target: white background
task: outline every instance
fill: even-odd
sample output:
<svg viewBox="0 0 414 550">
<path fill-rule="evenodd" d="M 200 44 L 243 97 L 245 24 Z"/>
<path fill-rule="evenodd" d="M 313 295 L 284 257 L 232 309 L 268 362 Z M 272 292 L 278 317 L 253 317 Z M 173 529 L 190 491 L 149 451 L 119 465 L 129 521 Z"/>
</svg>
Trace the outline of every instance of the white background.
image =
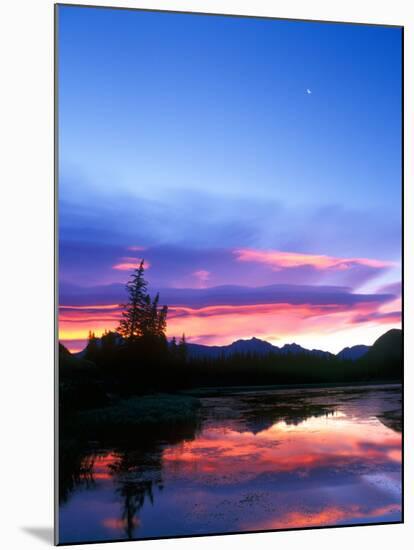
<svg viewBox="0 0 414 550">
<path fill-rule="evenodd" d="M 34 549 L 50 545 L 52 540 L 53 502 L 53 147 L 53 0 L 3 0 L 0 9 L 0 135 L 1 139 L 0 220 L 0 366 L 1 445 L 0 460 L 0 547 L 7 549 Z M 276 545 L 286 550 L 317 546 L 319 550 L 367 547 L 381 549 L 412 547 L 414 536 L 414 397 L 414 376 L 412 372 L 413 294 L 409 282 L 413 280 L 412 240 L 408 237 L 413 234 L 413 121 L 414 18 L 411 12 L 412 0 L 350 0 L 290 0 L 282 3 L 275 0 L 104 1 L 83 0 L 83 4 L 119 5 L 124 6 L 313 19 L 399 24 L 405 25 L 405 111 L 406 127 L 405 136 L 406 274 L 406 431 L 406 510 L 405 525 L 329 529 L 310 531 L 155 541 L 112 544 L 111 549 L 142 545 L 148 550 L 177 549 L 248 549 L 252 544 L 270 547 Z"/>
</svg>

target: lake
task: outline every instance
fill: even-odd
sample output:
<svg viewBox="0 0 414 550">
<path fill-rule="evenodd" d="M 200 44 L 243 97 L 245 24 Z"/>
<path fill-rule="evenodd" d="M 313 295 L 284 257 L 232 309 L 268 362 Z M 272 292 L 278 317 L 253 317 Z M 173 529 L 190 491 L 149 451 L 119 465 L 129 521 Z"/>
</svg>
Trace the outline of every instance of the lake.
<svg viewBox="0 0 414 550">
<path fill-rule="evenodd" d="M 61 543 L 177 536 L 401 521 L 401 385 L 289 389 L 201 390 L 195 394 L 201 401 L 199 426 L 192 434 L 172 443 L 154 439 L 144 442 L 131 440 L 126 448 L 101 448 L 97 442 L 76 461 L 77 471 L 72 472 L 71 485 L 60 506 L 59 529 Z"/>
</svg>

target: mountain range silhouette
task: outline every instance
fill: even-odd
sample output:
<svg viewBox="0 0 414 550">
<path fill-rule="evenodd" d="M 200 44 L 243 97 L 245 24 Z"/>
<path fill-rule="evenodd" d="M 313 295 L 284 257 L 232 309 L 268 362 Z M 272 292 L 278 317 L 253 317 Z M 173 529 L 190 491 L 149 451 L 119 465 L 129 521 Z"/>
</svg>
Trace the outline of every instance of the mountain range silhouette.
<svg viewBox="0 0 414 550">
<path fill-rule="evenodd" d="M 205 357 L 212 358 L 237 354 L 266 355 L 270 353 L 278 355 L 286 355 L 290 354 L 295 355 L 302 354 L 323 357 L 327 357 L 336 355 L 326 351 L 315 349 L 307 349 L 295 343 L 286 344 L 281 347 L 276 346 L 266 341 L 254 337 L 248 340 L 242 339 L 238 340 L 228 345 L 220 346 L 211 346 L 191 343 L 187 344 L 189 356 L 195 358 L 201 358 Z M 370 346 L 360 345 L 356 345 L 351 347 L 347 347 L 340 351 L 336 356 L 342 359 L 354 360 L 358 359 L 364 355 L 370 350 Z"/>
<path fill-rule="evenodd" d="M 363 357 L 373 360 L 380 360 L 384 357 L 392 357 L 396 354 L 401 355 L 402 343 L 402 331 L 399 329 L 391 329 L 384 334 L 371 346 L 359 344 L 350 347 L 346 347 L 336 354 L 330 352 L 317 349 L 307 349 L 295 343 L 286 344 L 281 347 L 276 346 L 264 340 L 254 337 L 250 339 L 240 339 L 235 341 L 230 344 L 221 346 L 210 346 L 202 344 L 187 343 L 188 356 L 193 359 L 213 359 L 223 357 L 228 357 L 234 355 L 251 355 L 262 356 L 270 354 L 281 355 L 306 355 L 322 357 L 336 357 L 340 359 L 355 361 Z M 85 349 L 72 355 L 79 358 L 85 357 L 86 347 Z M 123 339 L 119 336 L 117 339 L 117 344 L 122 344 Z M 98 338 L 98 346 L 100 346 L 101 339 Z"/>
</svg>

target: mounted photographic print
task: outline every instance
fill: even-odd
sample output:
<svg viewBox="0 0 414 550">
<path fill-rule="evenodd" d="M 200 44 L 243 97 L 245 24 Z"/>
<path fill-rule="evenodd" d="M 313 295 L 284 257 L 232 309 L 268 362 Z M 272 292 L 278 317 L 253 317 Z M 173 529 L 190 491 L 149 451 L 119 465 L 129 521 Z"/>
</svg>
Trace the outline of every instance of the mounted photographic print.
<svg viewBox="0 0 414 550">
<path fill-rule="evenodd" d="M 402 308 L 402 27 L 67 5 L 56 5 L 56 130 L 58 335 L 56 345 L 56 544 L 67 544 L 195 536 L 402 522 L 402 407 L 403 397 Z"/>
</svg>

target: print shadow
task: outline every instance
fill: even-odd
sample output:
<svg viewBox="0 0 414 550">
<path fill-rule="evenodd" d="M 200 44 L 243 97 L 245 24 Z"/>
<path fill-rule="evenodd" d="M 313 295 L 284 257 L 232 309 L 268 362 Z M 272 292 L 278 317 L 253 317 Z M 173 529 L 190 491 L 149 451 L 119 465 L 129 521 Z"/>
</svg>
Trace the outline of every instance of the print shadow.
<svg viewBox="0 0 414 550">
<path fill-rule="evenodd" d="M 21 530 L 49 545 L 54 545 L 54 531 L 52 527 L 23 527 Z"/>
</svg>

